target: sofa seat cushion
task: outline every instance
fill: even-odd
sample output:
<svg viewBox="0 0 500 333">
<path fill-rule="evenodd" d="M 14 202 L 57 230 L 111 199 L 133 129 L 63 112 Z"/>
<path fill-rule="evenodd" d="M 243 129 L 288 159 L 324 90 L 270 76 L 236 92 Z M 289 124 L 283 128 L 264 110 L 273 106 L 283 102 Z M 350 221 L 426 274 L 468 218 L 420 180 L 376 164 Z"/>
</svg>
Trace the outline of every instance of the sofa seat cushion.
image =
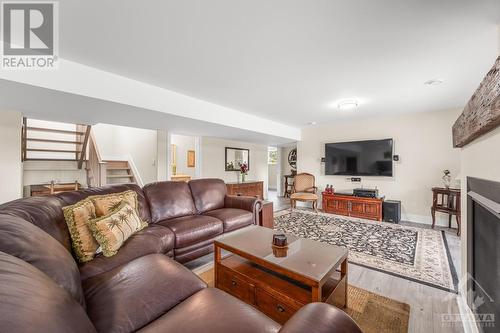
<svg viewBox="0 0 500 333">
<path fill-rule="evenodd" d="M 210 216 L 198 215 L 191 216 L 188 216 L 176 218 L 158 222 L 158 224 L 167 227 L 173 231 L 175 235 L 175 248 L 180 248 L 212 238 L 223 233 L 223 222 L 220 220 Z"/>
<path fill-rule="evenodd" d="M 171 230 L 162 226 L 150 224 L 149 226 L 134 234 L 124 243 L 116 255 L 109 257 L 105 257 L 102 253 L 97 255 L 93 260 L 80 265 L 80 271 L 81 279 L 85 280 L 96 275 L 109 271 L 139 257 L 151 254 L 165 254 L 173 251 L 174 245 L 174 235 Z"/>
<path fill-rule="evenodd" d="M 234 208 L 223 208 L 203 213 L 206 215 L 214 217 L 222 221 L 224 228 L 224 232 L 228 232 L 253 224 L 254 220 L 253 213 L 246 210 Z"/>
<path fill-rule="evenodd" d="M 205 283 L 185 267 L 164 255 L 152 254 L 134 260 L 105 273 L 98 275 L 83 282 L 83 288 L 86 296 L 87 312 L 98 332 L 133 332 L 143 327 L 198 291 L 206 287 Z"/>
<path fill-rule="evenodd" d="M 281 326 L 251 306 L 218 289 L 212 288 L 207 288 L 198 292 L 155 321 L 150 324 L 138 332 L 143 333 L 168 332 L 198 333 L 199 332 L 224 332 L 255 333 L 278 332 Z"/>
<path fill-rule="evenodd" d="M 54 282 L 51 278 L 35 267 L 20 259 L 0 251 L 0 331 L 21 333 L 34 332 L 64 333 L 68 332 L 79 333 L 95 333 L 95 329 L 84 309 L 69 293 Z"/>
</svg>

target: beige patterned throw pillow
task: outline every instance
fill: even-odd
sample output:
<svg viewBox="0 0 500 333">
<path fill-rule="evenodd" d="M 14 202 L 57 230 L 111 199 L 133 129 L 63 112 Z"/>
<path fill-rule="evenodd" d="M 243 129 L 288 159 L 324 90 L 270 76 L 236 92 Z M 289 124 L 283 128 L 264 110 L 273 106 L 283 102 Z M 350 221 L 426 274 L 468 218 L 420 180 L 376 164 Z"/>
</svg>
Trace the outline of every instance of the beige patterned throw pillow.
<svg viewBox="0 0 500 333">
<path fill-rule="evenodd" d="M 96 212 L 93 204 L 88 198 L 74 204 L 74 205 L 63 207 L 63 211 L 72 241 L 72 246 L 76 256 L 80 262 L 86 262 L 93 259 L 99 246 L 97 242 L 94 238 L 88 226 L 88 221 L 96 218 Z"/>
<path fill-rule="evenodd" d="M 118 208 L 123 202 L 127 203 L 138 212 L 138 208 L 137 193 L 132 190 L 128 190 L 128 191 L 106 195 L 99 195 L 87 197 L 94 203 L 96 215 L 98 217 L 104 216 L 112 212 Z"/>
<path fill-rule="evenodd" d="M 139 217 L 135 209 L 130 206 L 127 202 L 122 202 L 116 210 L 106 215 L 89 221 L 89 226 L 93 235 L 101 247 L 103 252 L 104 256 L 109 257 L 115 255 L 118 250 L 129 237 L 136 232 L 141 230 L 147 226 L 147 223 L 142 221 Z"/>
</svg>

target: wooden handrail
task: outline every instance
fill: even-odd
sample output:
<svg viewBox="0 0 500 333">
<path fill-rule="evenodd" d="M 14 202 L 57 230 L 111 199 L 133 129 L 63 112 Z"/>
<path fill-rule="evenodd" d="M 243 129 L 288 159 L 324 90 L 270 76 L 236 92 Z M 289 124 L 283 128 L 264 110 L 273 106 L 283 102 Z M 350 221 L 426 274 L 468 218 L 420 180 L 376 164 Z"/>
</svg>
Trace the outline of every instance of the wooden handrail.
<svg viewBox="0 0 500 333">
<path fill-rule="evenodd" d="M 21 133 L 21 140 L 22 138 L 21 147 L 22 148 L 21 155 L 21 161 L 23 162 L 26 160 L 27 156 L 27 150 L 26 152 L 27 144 L 27 118 L 25 117 L 24 116 L 22 121 L 23 121 Z"/>
<path fill-rule="evenodd" d="M 87 146 L 89 139 L 91 127 L 89 124 L 86 128 L 84 140 L 82 145 L 78 163 L 78 169 L 81 169 L 83 165 L 83 162 L 85 158 Z"/>
<path fill-rule="evenodd" d="M 88 149 L 89 154 L 87 162 L 87 170 L 88 174 L 87 182 L 89 187 L 97 187 L 106 185 L 106 172 L 107 174 L 106 166 L 106 162 L 102 160 L 95 138 L 91 130 L 89 138 L 89 151 Z"/>
</svg>

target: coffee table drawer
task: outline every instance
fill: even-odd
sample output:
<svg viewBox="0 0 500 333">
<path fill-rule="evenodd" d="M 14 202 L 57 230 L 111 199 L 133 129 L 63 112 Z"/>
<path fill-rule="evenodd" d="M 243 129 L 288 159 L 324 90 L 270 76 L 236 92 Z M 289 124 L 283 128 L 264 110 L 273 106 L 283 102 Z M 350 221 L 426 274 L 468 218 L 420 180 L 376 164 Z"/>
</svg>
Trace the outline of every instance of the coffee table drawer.
<svg viewBox="0 0 500 333">
<path fill-rule="evenodd" d="M 255 287 L 251 284 L 238 277 L 236 273 L 233 272 L 222 265 L 218 267 L 217 278 L 217 287 L 227 292 L 236 297 L 249 304 L 255 304 Z"/>
<path fill-rule="evenodd" d="M 282 301 L 263 290 L 257 287 L 256 292 L 256 296 L 255 303 L 258 308 L 267 315 L 279 323 L 284 324 L 298 309 L 297 307 L 290 304 Z"/>
</svg>

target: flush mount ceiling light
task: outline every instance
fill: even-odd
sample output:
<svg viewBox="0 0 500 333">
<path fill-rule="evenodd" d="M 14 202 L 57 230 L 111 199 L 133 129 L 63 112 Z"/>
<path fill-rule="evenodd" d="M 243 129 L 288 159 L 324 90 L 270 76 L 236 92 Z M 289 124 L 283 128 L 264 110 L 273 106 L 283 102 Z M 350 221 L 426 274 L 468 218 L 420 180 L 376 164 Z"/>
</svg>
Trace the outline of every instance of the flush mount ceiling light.
<svg viewBox="0 0 500 333">
<path fill-rule="evenodd" d="M 339 102 L 338 103 L 337 107 L 341 110 L 347 110 L 357 108 L 359 104 L 357 100 L 355 99 L 347 99 Z"/>
<path fill-rule="evenodd" d="M 315 121 L 311 121 L 307 123 L 308 125 L 313 126 L 317 125 L 317 122 Z"/>
<path fill-rule="evenodd" d="M 429 86 L 433 86 L 442 84 L 445 81 L 442 79 L 433 79 L 429 80 L 423 83 L 426 85 Z"/>
</svg>

